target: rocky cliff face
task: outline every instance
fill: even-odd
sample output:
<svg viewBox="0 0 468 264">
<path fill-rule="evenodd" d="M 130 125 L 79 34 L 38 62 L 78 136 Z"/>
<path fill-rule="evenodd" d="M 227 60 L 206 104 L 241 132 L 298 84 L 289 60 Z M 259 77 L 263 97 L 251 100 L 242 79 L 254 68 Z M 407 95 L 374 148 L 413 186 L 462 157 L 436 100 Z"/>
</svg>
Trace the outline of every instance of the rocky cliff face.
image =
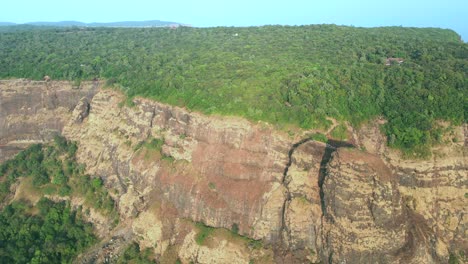
<svg viewBox="0 0 468 264">
<path fill-rule="evenodd" d="M 69 82 L 56 82 L 34 81 L 20 79 L 16 80 L 0 81 L 0 162 L 10 157 L 31 143 L 47 141 L 51 139 L 53 135 L 61 132 L 65 124 L 70 120 L 72 111 L 82 98 L 91 99 L 99 88 L 99 82 L 84 82 L 78 87 L 73 87 Z"/>
<path fill-rule="evenodd" d="M 247 263 L 251 261 L 258 263 L 447 263 L 450 254 L 459 256 L 468 250 L 466 204 L 467 199 L 466 127 L 455 128 L 452 136 L 458 139 L 434 150 L 437 154 L 429 161 L 404 160 L 395 151 L 387 149 L 376 125 L 365 126 L 355 131 L 353 137 L 356 148 L 341 148 L 307 139 L 294 138 L 263 123 L 253 124 L 240 118 L 207 116 L 142 98 L 135 99 L 132 107 L 125 106 L 123 94 L 110 90 L 95 91 L 92 87 L 86 100 L 77 95 L 70 107 L 62 110 L 62 118 L 58 127 L 66 137 L 79 143 L 78 161 L 86 165 L 88 173 L 102 178 L 108 187 L 117 190 L 114 194 L 123 221 L 131 229 L 140 246 L 153 248 L 157 258 L 164 263 L 178 259 L 185 263 Z M 14 90 L 23 91 L 22 83 L 10 89 L 16 81 L 6 81 L 1 88 L 2 97 L 12 93 L 7 101 L 12 102 L 0 119 L 2 127 L 11 127 L 13 117 L 22 111 L 20 106 L 26 96 L 16 98 Z M 202 229 L 198 222 L 214 228 L 206 241 L 196 240 Z M 10 142 L 17 139 L 9 128 L 0 136 L 0 142 Z M 54 83 L 54 92 L 59 98 L 63 91 L 63 84 Z M 53 110 L 44 116 L 60 116 Z M 35 130 L 25 130 L 27 135 L 35 135 Z M 27 126 L 28 122 L 22 124 L 19 119 L 15 124 Z M 44 82 L 41 89 L 47 90 Z"/>
<path fill-rule="evenodd" d="M 143 99 L 137 99 L 135 107 L 121 107 L 118 103 L 124 100 L 121 94 L 108 90 L 97 93 L 92 102 L 92 108 L 86 121 L 81 124 L 72 122 L 64 130 L 64 136 L 80 142 L 78 155 L 79 161 L 85 164 L 91 174 L 105 176 L 106 181 L 124 194 L 131 190 L 143 198 L 154 192 L 176 209 L 180 216 L 212 226 L 230 228 L 235 224 L 239 227 L 240 232 L 257 239 L 276 240 L 279 235 L 282 205 L 286 195 L 286 188 L 282 185 L 283 174 L 288 158 L 289 143 L 287 138 L 278 135 L 268 126 L 253 126 L 245 120 L 231 118 L 227 119 L 207 117 L 196 113 L 190 113 L 182 109 L 161 104 Z M 164 142 L 160 152 L 146 148 L 143 143 L 154 139 Z M 123 214 L 130 216 L 135 213 L 131 207 Z"/>
</svg>

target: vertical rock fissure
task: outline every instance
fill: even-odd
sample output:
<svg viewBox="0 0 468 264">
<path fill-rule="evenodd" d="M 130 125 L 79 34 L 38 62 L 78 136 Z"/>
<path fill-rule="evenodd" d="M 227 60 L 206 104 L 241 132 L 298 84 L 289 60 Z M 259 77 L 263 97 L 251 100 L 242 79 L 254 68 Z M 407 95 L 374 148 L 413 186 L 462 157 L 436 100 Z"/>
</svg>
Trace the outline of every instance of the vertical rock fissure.
<svg viewBox="0 0 468 264">
<path fill-rule="evenodd" d="M 115 165 L 113 164 L 114 169 L 117 179 L 118 180 L 120 185 L 124 192 L 125 194 L 127 191 L 127 185 L 123 179 L 122 178 L 120 174 L 119 167 L 119 161 L 118 157 L 115 157 L 114 159 Z M 112 147 L 111 153 L 111 159 L 113 155 L 112 154 L 115 153 L 116 149 L 116 147 Z"/>
<path fill-rule="evenodd" d="M 286 196 L 283 202 L 281 210 L 281 224 L 279 232 L 279 243 L 284 246 L 288 244 L 291 239 L 291 234 L 286 221 L 288 206 L 292 199 L 292 195 L 289 188 L 289 183 L 290 179 L 288 177 L 289 170 L 293 162 L 293 156 L 297 148 L 306 143 L 314 140 L 310 138 L 305 138 L 292 145 L 288 153 L 288 161 L 283 172 L 281 183 L 284 187 L 286 192 Z M 333 154 L 338 148 L 343 147 L 354 147 L 353 145 L 346 142 L 329 139 L 324 151 L 320 164 L 318 182 L 320 200 L 322 215 L 326 215 L 326 208 L 324 196 L 324 191 L 323 186 L 328 172 L 327 168 Z"/>
<path fill-rule="evenodd" d="M 323 185 L 326 177 L 328 173 L 327 167 L 332 155 L 337 149 L 337 148 L 331 145 L 327 144 L 320 164 L 318 183 L 319 189 L 320 202 L 321 204 L 322 216 L 326 215 L 326 207 L 324 198 L 324 194 Z"/>
<path fill-rule="evenodd" d="M 312 140 L 311 138 L 306 138 L 294 144 L 291 148 L 288 153 L 288 162 L 283 173 L 282 184 L 284 185 L 286 182 L 287 174 L 291 165 L 292 165 L 292 156 L 295 150 L 301 145 Z"/>
<path fill-rule="evenodd" d="M 326 205 L 325 203 L 323 186 L 328 173 L 328 165 L 334 152 L 338 149 L 343 147 L 350 148 L 354 148 L 355 146 L 349 142 L 330 139 L 329 138 L 320 164 L 318 184 L 319 188 L 320 202 L 321 204 L 322 216 L 326 216 Z"/>
<path fill-rule="evenodd" d="M 285 236 L 284 232 L 287 228 L 285 221 L 286 214 L 287 204 L 291 199 L 291 194 L 289 190 L 289 185 L 287 181 L 287 177 L 289 169 L 292 164 L 292 157 L 296 149 L 303 144 L 312 140 L 311 138 L 305 138 L 294 144 L 292 146 L 288 153 L 288 161 L 284 170 L 281 184 L 283 185 L 286 191 L 286 197 L 284 201 L 282 206 L 281 219 L 281 225 L 279 234 L 280 238 L 281 244 L 284 244 L 284 236 Z"/>
<path fill-rule="evenodd" d="M 347 142 L 329 139 L 326 145 L 325 150 L 320 163 L 319 176 L 318 184 L 319 188 L 320 199 L 321 203 L 322 215 L 326 215 L 326 208 L 324 200 L 324 195 L 323 186 L 327 173 L 327 167 L 332 155 L 338 148 L 343 147 L 353 147 L 355 146 Z M 286 218 L 287 203 L 291 201 L 291 194 L 289 190 L 289 185 L 287 177 L 289 169 L 292 164 L 293 160 L 293 155 L 296 149 L 303 144 L 313 140 L 312 138 L 304 138 L 298 142 L 292 145 L 292 146 L 288 153 L 288 161 L 284 170 L 281 184 L 285 187 L 286 193 L 286 197 L 283 203 L 282 208 L 281 216 L 280 239 L 283 244 L 284 242 L 284 231 L 287 231 Z"/>
<path fill-rule="evenodd" d="M 153 128 L 153 124 L 155 116 L 156 116 L 156 109 L 153 107 L 151 114 L 150 122 L 150 126 L 148 127 Z"/>
</svg>

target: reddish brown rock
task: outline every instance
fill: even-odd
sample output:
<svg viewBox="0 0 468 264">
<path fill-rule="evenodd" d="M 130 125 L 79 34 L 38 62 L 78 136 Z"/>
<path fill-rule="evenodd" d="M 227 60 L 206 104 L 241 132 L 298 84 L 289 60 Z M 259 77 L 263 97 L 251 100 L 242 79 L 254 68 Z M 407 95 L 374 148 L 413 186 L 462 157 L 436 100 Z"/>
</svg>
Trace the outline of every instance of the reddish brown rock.
<svg viewBox="0 0 468 264">
<path fill-rule="evenodd" d="M 110 90 L 96 90 L 95 83 L 83 84 L 81 90 L 73 90 L 70 84 L 63 82 L 32 82 L 23 80 L 1 81 L 0 143 L 14 149 L 14 141 L 30 143 L 47 138 L 49 131 L 62 132 L 67 138 L 78 142 L 77 160 L 85 165 L 89 174 L 101 177 L 107 186 L 117 190 L 113 195 L 117 202 L 121 218 L 143 247 L 152 247 L 158 260 L 173 263 L 178 258 L 184 262 L 197 261 L 205 263 L 226 261 L 226 256 L 241 264 L 254 258 L 257 263 L 305 263 L 447 263 L 450 254 L 458 256 L 468 248 L 466 193 L 468 184 L 466 157 L 466 127 L 455 127 L 451 137 L 457 138 L 433 149 L 433 157 L 427 160 L 404 159 L 398 152 L 387 147 L 376 122 L 354 130 L 352 137 L 358 149 L 335 148 L 307 139 L 294 139 L 266 124 L 249 122 L 240 118 L 208 116 L 141 98 L 134 99 L 135 106 L 125 107 L 123 94 Z M 216 229 L 209 245 L 198 245 L 195 240 L 198 231 L 193 222 L 202 222 Z M 262 239 L 265 249 L 253 249 L 245 239 L 226 231 L 236 226 L 240 234 L 256 239 Z M 162 142 L 161 146 L 149 145 L 151 141 Z"/>
</svg>

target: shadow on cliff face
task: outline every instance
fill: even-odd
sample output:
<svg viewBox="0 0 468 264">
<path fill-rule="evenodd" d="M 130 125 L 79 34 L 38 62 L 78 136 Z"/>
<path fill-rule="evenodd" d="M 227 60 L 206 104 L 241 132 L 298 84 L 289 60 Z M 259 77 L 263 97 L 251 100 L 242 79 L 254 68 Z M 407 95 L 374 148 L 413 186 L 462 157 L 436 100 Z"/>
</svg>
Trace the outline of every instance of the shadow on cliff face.
<svg viewBox="0 0 468 264">
<path fill-rule="evenodd" d="M 332 139 L 328 139 L 326 146 L 325 151 L 320 164 L 320 175 L 324 177 L 327 164 L 330 160 L 332 153 L 336 151 L 339 148 L 345 147 L 350 148 L 355 148 L 354 144 L 344 141 L 340 141 Z M 314 140 L 311 138 L 305 138 L 294 144 L 291 148 L 288 153 L 288 163 L 287 163 L 283 173 L 282 183 L 284 184 L 286 183 L 286 179 L 289 169 L 292 164 L 292 157 L 296 149 L 303 144 Z M 321 186 L 320 179 L 319 180 L 319 186 Z M 323 182 L 323 178 L 321 181 Z M 321 178 L 323 177 L 318 177 Z"/>
<path fill-rule="evenodd" d="M 322 215 L 326 215 L 326 207 L 324 199 L 324 195 L 323 186 L 327 173 L 327 166 L 330 160 L 332 155 L 336 150 L 336 148 L 332 146 L 327 144 L 326 148 L 321 160 L 319 172 L 318 182 L 320 199 L 322 212 Z"/>
<path fill-rule="evenodd" d="M 415 257 L 420 249 L 427 250 L 429 251 L 433 259 L 440 263 L 445 262 L 436 254 L 435 243 L 436 239 L 433 230 L 429 227 L 425 218 L 421 215 L 415 212 L 407 206 L 405 208 L 406 233 L 407 232 L 405 244 L 400 249 L 396 251 L 394 255 L 400 260 L 400 263 L 410 263 Z"/>
<path fill-rule="evenodd" d="M 328 164 L 330 161 L 333 153 L 339 148 L 345 147 L 348 148 L 355 148 L 355 146 L 349 142 L 330 139 L 329 139 L 326 146 L 325 151 L 323 155 L 321 160 L 319 173 L 318 184 L 320 192 L 320 199 L 321 203 L 322 215 L 326 215 L 326 207 L 324 199 L 324 194 L 323 187 L 322 189 L 327 173 L 327 168 Z"/>
<path fill-rule="evenodd" d="M 336 149 L 344 147 L 349 148 L 355 148 L 355 145 L 352 144 L 346 141 L 341 141 L 332 139 L 328 139 L 327 143 L 327 147 L 330 147 Z"/>
<path fill-rule="evenodd" d="M 332 139 L 328 139 L 326 144 L 325 151 L 322 157 L 320 164 L 319 177 L 318 184 L 320 192 L 320 198 L 322 211 L 322 215 L 326 215 L 326 208 L 324 200 L 324 193 L 322 187 L 326 177 L 327 173 L 327 167 L 333 153 L 339 148 L 345 147 L 350 148 L 354 148 L 355 146 L 348 142 L 344 141 L 340 141 Z M 311 138 L 305 138 L 294 144 L 292 146 L 288 153 L 288 161 L 284 170 L 283 174 L 282 183 L 288 191 L 287 196 L 282 208 L 282 226 L 280 231 L 282 234 L 285 228 L 286 228 L 285 219 L 286 204 L 291 200 L 291 195 L 289 191 L 287 180 L 287 176 L 289 169 L 292 164 L 293 160 L 293 155 L 296 149 L 303 144 L 314 140 Z M 280 233 L 280 237 L 282 236 Z"/>
<path fill-rule="evenodd" d="M 319 172 L 318 183 L 322 213 L 322 215 L 326 215 L 326 208 L 324 200 L 323 184 L 327 174 L 327 166 L 331 159 L 333 153 L 339 148 L 345 147 L 354 148 L 355 146 L 349 142 L 330 139 L 329 138 L 321 159 Z M 292 198 L 289 188 L 287 179 L 289 170 L 293 162 L 293 155 L 297 148 L 306 143 L 314 140 L 311 138 L 305 138 L 292 145 L 292 146 L 288 153 L 288 161 L 283 173 L 282 184 L 287 189 L 287 195 L 282 207 L 282 211 L 281 228 L 279 233 L 280 241 L 279 245 L 285 245 L 285 237 L 289 231 L 285 221 L 288 204 Z M 300 259 L 304 259 L 308 253 L 303 252 L 297 249 L 294 253 L 288 250 L 284 250 L 285 247 L 279 246 L 275 255 L 275 259 L 277 263 L 295 263 Z"/>
<path fill-rule="evenodd" d="M 284 242 L 285 231 L 287 231 L 288 233 L 287 226 L 285 221 L 287 206 L 288 202 L 290 202 L 292 198 L 289 190 L 289 186 L 287 180 L 288 173 L 289 169 L 292 164 L 293 160 L 293 155 L 296 149 L 303 144 L 313 140 L 310 138 L 305 138 L 294 144 L 293 144 L 288 153 L 288 161 L 285 168 L 283 172 L 283 175 L 281 183 L 285 188 L 287 191 L 286 195 L 286 199 L 284 201 L 282 206 L 281 219 L 281 224 L 279 232 L 279 237 L 280 245 L 282 245 L 286 242 Z M 280 254 L 284 257 L 284 253 Z"/>
</svg>

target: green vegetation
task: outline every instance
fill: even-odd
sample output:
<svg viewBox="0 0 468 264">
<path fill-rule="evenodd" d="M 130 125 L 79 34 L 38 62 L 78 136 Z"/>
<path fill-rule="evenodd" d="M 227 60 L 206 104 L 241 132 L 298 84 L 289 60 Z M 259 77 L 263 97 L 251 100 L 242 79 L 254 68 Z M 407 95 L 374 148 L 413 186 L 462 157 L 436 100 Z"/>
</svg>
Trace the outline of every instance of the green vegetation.
<svg viewBox="0 0 468 264">
<path fill-rule="evenodd" d="M 92 178 L 88 175 L 82 175 L 79 177 L 73 178 L 72 183 L 73 181 L 72 189 L 76 194 L 81 196 L 85 198 L 85 204 L 90 205 L 90 206 L 99 210 L 106 216 L 111 217 L 114 221 L 114 225 L 118 220 L 118 214 L 114 207 L 114 202 L 110 196 L 107 190 L 103 185 L 102 179 L 98 178 Z"/>
<path fill-rule="evenodd" d="M 337 126 L 331 131 L 331 136 L 335 139 L 340 140 L 342 141 L 347 139 L 347 129 L 346 125 L 342 124 L 341 124 Z"/>
<path fill-rule="evenodd" d="M 151 138 L 147 140 L 139 142 L 134 148 L 134 151 L 137 151 L 143 147 L 148 150 L 154 150 L 160 152 L 162 151 L 162 147 L 164 143 L 164 140 L 162 139 Z"/>
<path fill-rule="evenodd" d="M 213 183 L 211 181 L 208 185 L 211 190 L 215 190 L 216 189 L 216 185 Z"/>
<path fill-rule="evenodd" d="M 0 176 L 3 176 L 0 181 L 0 201 L 3 201 L 10 192 L 10 187 L 16 180 L 16 179 L 22 175 L 27 175 L 33 177 L 33 183 L 35 186 L 40 185 L 46 183 L 50 181 L 49 177 L 39 164 L 41 164 L 42 160 L 44 159 L 41 145 L 34 145 L 26 150 L 19 153 L 14 159 L 6 161 L 6 162 L 0 165 Z"/>
<path fill-rule="evenodd" d="M 196 243 L 199 245 L 204 245 L 205 240 L 213 233 L 214 229 L 215 228 L 207 226 L 200 222 L 197 222 L 195 225 L 198 230 L 198 232 L 195 238 Z"/>
<path fill-rule="evenodd" d="M 157 158 L 170 163 L 172 163 L 176 160 L 171 156 L 167 155 L 162 152 L 162 147 L 164 144 L 164 139 L 150 138 L 148 139 L 140 142 L 134 147 L 134 151 L 139 151 L 137 150 L 144 149 L 145 151 L 144 158 L 147 160 L 154 158 Z M 153 156 L 154 153 L 157 153 L 157 155 Z"/>
<path fill-rule="evenodd" d="M 153 150 L 161 151 L 162 149 L 163 143 L 164 145 L 164 141 L 165 140 L 161 139 L 152 138 L 149 142 L 145 142 L 144 147 L 148 149 Z"/>
<path fill-rule="evenodd" d="M 12 159 L 7 161 L 0 165 L 0 203 L 10 194 L 10 187 L 19 177 L 31 177 L 33 186 L 43 194 L 64 196 L 77 195 L 84 197 L 86 204 L 99 210 L 105 215 L 117 219 L 118 217 L 117 213 L 114 209 L 114 202 L 110 197 L 100 178 L 92 178 L 88 175 L 84 175 L 84 166 L 76 164 L 75 157 L 77 147 L 75 143 L 67 142 L 63 137 L 55 136 L 53 144 L 44 146 L 39 144 L 32 146 L 21 152 Z"/>
<path fill-rule="evenodd" d="M 259 249 L 263 247 L 263 243 L 262 240 L 255 240 L 251 238 L 239 234 L 239 226 L 235 223 L 232 225 L 231 230 L 229 230 L 222 228 L 216 228 L 208 226 L 201 222 L 196 222 L 195 225 L 198 231 L 195 240 L 198 245 L 206 245 L 206 240 L 212 236 L 221 236 L 226 238 L 229 240 L 235 240 L 240 241 L 248 247 L 252 249 Z"/>
<path fill-rule="evenodd" d="M 315 133 L 310 136 L 310 138 L 313 140 L 318 141 L 326 143 L 328 142 L 328 137 L 327 139 L 326 135 L 319 133 Z"/>
<path fill-rule="evenodd" d="M 459 264 L 459 263 L 458 259 L 456 255 L 452 253 L 450 253 L 449 258 L 449 262 L 447 263 L 452 264 Z"/>
<path fill-rule="evenodd" d="M 2 263 L 71 263 L 74 257 L 97 240 L 93 235 L 91 225 L 84 223 L 80 212 L 72 211 L 69 204 L 64 202 L 56 203 L 44 198 L 39 201 L 35 207 L 39 212 L 36 214 L 31 214 L 32 207 L 22 202 L 15 202 L 5 207 L 0 213 L 0 258 Z"/>
<path fill-rule="evenodd" d="M 92 178 L 84 173 L 84 167 L 76 163 L 75 156 L 78 147 L 75 143 L 66 141 L 63 137 L 56 136 L 53 143 L 49 145 L 36 144 L 21 152 L 12 159 L 7 161 L 0 165 L 0 204 L 6 205 L 0 213 L 0 258 L 2 263 L 69 263 L 82 251 L 96 241 L 90 224 L 84 223 L 80 206 L 79 211 L 73 211 L 67 201 L 56 203 L 42 197 L 36 205 L 31 205 L 34 199 L 29 199 L 36 195 L 80 196 L 85 198 L 85 204 L 95 208 L 114 221 L 115 225 L 118 221 L 118 215 L 114 208 L 114 204 L 100 178 Z M 31 189 L 23 190 L 19 198 L 25 198 L 25 200 L 11 200 L 10 188 L 19 178 L 24 178 L 25 182 L 31 182 Z"/>
<path fill-rule="evenodd" d="M 243 235 L 239 234 L 239 229 L 238 224 L 234 223 L 233 223 L 230 231 L 231 235 L 232 238 L 239 239 L 245 243 L 245 245 L 251 249 L 259 249 L 263 247 L 263 243 L 262 240 L 256 240 Z"/>
<path fill-rule="evenodd" d="M 148 264 L 153 263 L 155 262 L 151 260 L 153 256 L 152 257 L 151 249 L 148 248 L 142 251 L 140 249 L 139 245 L 136 243 L 131 243 L 133 244 L 129 245 L 122 255 L 120 255 L 120 256 L 116 262 L 118 264 Z"/>
<path fill-rule="evenodd" d="M 384 128 L 391 146 L 399 148 L 410 154 L 426 155 L 428 149 L 440 136 L 434 121 L 441 119 L 457 124 L 466 121 L 467 106 L 468 45 L 460 41 L 460 37 L 452 31 L 432 28 L 421 29 L 397 27 L 375 28 L 361 28 L 330 25 L 295 26 L 274 26 L 239 28 L 192 28 L 182 27 L 175 30 L 167 28 L 43 28 L 35 30 L 31 28 L 3 28 L 0 34 L 0 79 L 17 77 L 39 79 L 48 74 L 52 79 L 83 80 L 101 77 L 123 90 L 129 97 L 128 104 L 133 96 L 142 96 L 204 112 L 242 116 L 252 120 L 263 120 L 280 126 L 294 125 L 304 128 L 327 126 L 327 116 L 356 125 L 379 116 L 384 116 L 388 121 Z M 402 58 L 404 62 L 386 66 L 386 58 Z"/>
<path fill-rule="evenodd" d="M 231 232 L 234 234 L 238 234 L 239 232 L 239 228 L 237 224 L 235 223 L 234 223 L 231 228 Z"/>
<path fill-rule="evenodd" d="M 121 108 L 125 106 L 130 107 L 134 107 L 135 105 L 134 100 L 133 102 L 133 98 L 128 97 L 124 97 L 126 98 L 117 105 Z"/>
<path fill-rule="evenodd" d="M 298 201 L 305 205 L 308 204 L 309 204 L 309 202 L 305 196 L 302 195 L 296 198 L 297 200 L 298 198 Z"/>
<path fill-rule="evenodd" d="M 244 239 L 248 242 L 248 246 L 251 248 L 255 249 L 259 249 L 263 247 L 264 246 L 262 240 L 256 240 L 249 238 L 243 236 Z"/>
</svg>

